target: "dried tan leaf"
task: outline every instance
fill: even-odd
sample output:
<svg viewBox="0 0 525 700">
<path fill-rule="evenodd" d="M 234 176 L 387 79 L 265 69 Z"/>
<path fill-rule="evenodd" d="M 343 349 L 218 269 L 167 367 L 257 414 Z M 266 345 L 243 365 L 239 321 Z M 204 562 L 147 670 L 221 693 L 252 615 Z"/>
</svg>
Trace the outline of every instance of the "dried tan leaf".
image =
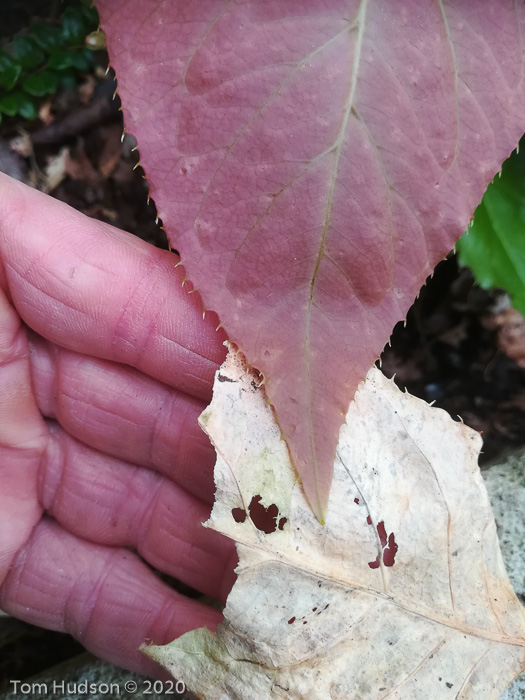
<svg viewBox="0 0 525 700">
<path fill-rule="evenodd" d="M 68 162 L 70 162 L 70 151 L 68 146 L 63 146 L 57 154 L 49 159 L 42 173 L 41 181 L 39 184 L 39 188 L 42 192 L 51 193 L 57 188 L 67 175 Z"/>
<path fill-rule="evenodd" d="M 165 647 L 149 647 L 144 650 L 205 700 L 324 699 L 496 699 L 525 664 L 525 616 L 504 570 L 489 500 L 476 462 L 482 440 L 477 433 L 418 399 L 402 393 L 374 367 L 358 391 L 340 435 L 326 525 L 322 527 L 312 513 L 291 468 L 286 447 L 254 374 L 246 371 L 240 356 L 231 353 L 216 376 L 213 401 L 200 420 L 217 448 L 216 501 L 208 526 L 236 540 L 239 554 L 238 578 L 225 607 L 225 621 L 215 634 L 205 629 L 193 631 Z"/>
</svg>

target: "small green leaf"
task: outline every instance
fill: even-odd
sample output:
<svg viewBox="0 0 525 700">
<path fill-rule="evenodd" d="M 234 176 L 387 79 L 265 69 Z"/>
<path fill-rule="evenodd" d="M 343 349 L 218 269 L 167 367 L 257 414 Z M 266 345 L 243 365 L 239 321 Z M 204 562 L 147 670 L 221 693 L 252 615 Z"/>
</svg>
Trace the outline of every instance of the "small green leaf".
<svg viewBox="0 0 525 700">
<path fill-rule="evenodd" d="M 64 14 L 62 26 L 62 35 L 66 42 L 71 45 L 78 45 L 83 43 L 84 38 L 88 32 L 89 29 L 85 18 L 83 14 L 78 8 L 68 7 Z"/>
<path fill-rule="evenodd" d="M 0 52 L 0 87 L 4 88 L 7 91 L 11 90 L 16 83 L 20 75 L 22 68 L 19 64 L 15 63 L 12 58 L 3 52 Z"/>
<path fill-rule="evenodd" d="M 61 30 L 56 26 L 40 23 L 34 23 L 31 28 L 31 35 L 39 46 L 43 49 L 48 52 L 61 47 L 63 45 L 64 41 Z"/>
<path fill-rule="evenodd" d="M 47 64 L 49 68 L 57 70 L 63 70 L 72 67 L 74 63 L 72 53 L 64 50 L 52 51 L 49 57 Z"/>
<path fill-rule="evenodd" d="M 3 51 L 0 51 L 0 71 L 4 70 L 4 69 L 12 66 L 15 65 L 13 58 Z"/>
<path fill-rule="evenodd" d="M 80 71 L 87 71 L 91 69 L 94 63 L 93 56 L 92 52 L 88 49 L 84 49 L 79 51 L 76 51 L 72 54 L 73 64 L 76 69 Z"/>
<path fill-rule="evenodd" d="M 0 100 L 0 111 L 8 116 L 16 116 L 18 109 L 18 104 L 15 95 L 4 95 Z"/>
<path fill-rule="evenodd" d="M 58 75 L 58 89 L 62 91 L 72 89 L 76 87 L 77 83 L 76 74 L 72 69 L 67 69 L 69 70 L 61 71 Z"/>
<path fill-rule="evenodd" d="M 44 54 L 34 41 L 27 37 L 18 36 L 14 38 L 12 46 L 14 59 L 23 67 L 29 70 L 33 70 L 44 62 L 45 58 Z"/>
<path fill-rule="evenodd" d="M 90 6 L 84 6 L 80 10 L 84 16 L 88 26 L 88 31 L 94 30 L 98 27 L 100 22 L 98 12 L 94 6 L 90 2 Z"/>
<path fill-rule="evenodd" d="M 57 74 L 49 70 L 46 70 L 40 73 L 30 76 L 24 81 L 23 86 L 24 90 L 31 95 L 36 96 L 41 96 L 56 92 L 58 84 L 58 78 Z"/>
<path fill-rule="evenodd" d="M 17 92 L 16 97 L 18 105 L 18 114 L 23 118 L 31 121 L 37 118 L 37 108 L 34 100 L 26 94 L 21 92 Z"/>
<path fill-rule="evenodd" d="M 510 295 L 514 306 L 525 315 L 525 140 L 523 140 L 521 152 L 515 151 L 503 165 L 501 177 L 497 176 L 488 188 L 474 215 L 474 220 L 469 232 L 462 237 L 457 246 L 460 262 L 471 267 L 478 282 L 484 288 L 499 287 L 504 288 Z"/>
</svg>

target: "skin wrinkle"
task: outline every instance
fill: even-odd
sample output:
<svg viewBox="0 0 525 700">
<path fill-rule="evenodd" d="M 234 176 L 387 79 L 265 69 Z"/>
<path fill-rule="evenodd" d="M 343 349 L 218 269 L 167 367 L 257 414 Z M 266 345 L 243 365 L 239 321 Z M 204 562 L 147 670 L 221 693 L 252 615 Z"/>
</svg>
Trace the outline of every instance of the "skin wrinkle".
<svg viewBox="0 0 525 700">
<path fill-rule="evenodd" d="M 164 398 L 163 405 L 158 408 L 153 425 L 149 428 L 149 438 L 147 441 L 147 450 L 151 464 L 155 463 L 154 455 L 156 446 L 163 441 L 163 423 L 169 426 L 176 426 L 182 435 L 186 434 L 185 425 L 189 408 L 182 407 L 182 416 L 181 413 L 181 407 L 177 397 L 173 395 L 169 395 Z M 179 455 L 174 455 L 174 461 L 178 462 L 181 461 Z"/>
<path fill-rule="evenodd" d="M 117 345 L 117 341 L 124 342 L 128 342 L 125 331 L 123 334 L 120 330 L 126 321 L 131 325 L 130 320 L 138 315 L 139 308 L 144 305 L 144 299 L 149 298 L 144 293 L 144 287 L 151 292 L 151 279 L 155 280 L 158 262 L 151 258 L 145 270 L 141 272 L 141 277 L 136 280 L 133 289 L 129 292 L 123 305 L 121 312 L 114 321 L 114 326 L 110 332 L 111 338 L 110 343 L 110 347 Z M 159 308 L 152 317 L 148 317 L 147 326 L 142 330 L 141 347 L 138 346 L 137 337 L 134 338 L 134 348 L 136 352 L 136 356 L 133 364 L 140 367 L 141 361 L 149 344 L 151 330 L 155 330 L 161 310 Z M 155 339 L 155 334 L 151 334 Z"/>
<path fill-rule="evenodd" d="M 173 619 L 177 614 L 173 607 L 165 603 L 159 610 L 151 625 L 146 637 L 147 640 L 157 637 L 156 641 L 158 644 L 160 640 L 158 639 L 159 633 L 154 634 L 152 630 L 157 630 L 158 626 L 162 631 L 159 636 L 163 643 L 170 641 L 169 630 L 172 629 L 173 623 Z"/>
<path fill-rule="evenodd" d="M 121 548 L 116 540 L 138 540 L 134 512 L 140 517 L 148 506 L 149 486 L 159 485 L 159 507 L 167 512 L 153 516 L 143 555 L 157 560 L 174 575 L 216 597 L 225 563 L 231 559 L 233 546 L 218 535 L 201 531 L 200 524 L 210 508 L 175 483 L 152 470 L 109 455 L 102 441 L 112 441 L 113 451 L 130 453 L 134 442 L 153 430 L 159 441 L 158 461 L 174 477 L 172 450 L 186 462 L 176 469 L 180 481 L 212 497 L 210 449 L 195 422 L 202 402 L 195 395 L 210 390 L 210 379 L 225 351 L 211 322 L 194 324 L 201 317 L 195 302 L 173 286 L 173 261 L 152 248 L 145 265 L 152 271 L 151 259 L 159 259 L 154 295 L 174 303 L 159 310 L 151 294 L 139 310 L 146 326 L 152 316 L 169 331 L 186 334 L 196 349 L 209 358 L 188 357 L 188 349 L 164 341 L 164 357 L 153 357 L 146 375 L 119 362 L 118 348 L 112 353 L 117 362 L 93 357 L 95 353 L 107 354 L 108 332 L 92 333 L 84 321 L 78 327 L 76 303 L 87 310 L 91 305 L 95 322 L 106 322 L 123 309 L 117 301 L 104 317 L 101 302 L 106 285 L 113 286 L 117 269 L 123 282 L 113 290 L 125 300 L 135 272 L 143 270 L 145 244 L 122 246 L 114 270 L 97 285 L 88 284 L 93 275 L 76 275 L 70 288 L 67 283 L 69 271 L 83 255 L 94 256 L 101 248 L 93 243 L 106 228 L 55 201 L 0 175 L 2 191 L 0 223 L 1 281 L 37 331 L 24 327 L 13 305 L 5 305 L 7 323 L 3 335 L 7 353 L 20 355 L 21 360 L 1 367 L 0 396 L 22 410 L 25 436 L 38 443 L 35 449 L 14 449 L 12 436 L 2 454 L 1 510 L 8 519 L 0 536 L 0 605 L 4 610 L 31 623 L 75 632 L 96 654 L 120 664 L 155 675 L 159 671 L 136 652 L 145 629 L 151 627 L 159 608 L 172 609 L 170 639 L 204 623 L 217 624 L 220 613 L 174 594 L 135 553 Z M 63 287 L 41 265 L 51 265 L 53 256 L 41 255 L 42 246 L 59 253 L 58 247 L 48 245 L 65 229 L 80 237 L 63 254 L 56 269 L 65 271 Z M 76 422 L 79 441 L 69 436 L 56 420 L 42 415 L 55 416 L 66 425 Z M 164 501 L 173 493 L 183 507 L 170 513 Z M 99 408 L 106 408 L 106 431 L 102 436 Z M 114 538 L 115 545 L 100 545 L 91 540 Z M 34 261 L 26 280 L 17 272 Z M 162 560 L 164 542 L 175 558 Z M 171 387 L 183 379 L 188 394 Z M 17 212 L 9 231 L 6 227 L 13 206 Z M 54 338 L 58 345 L 37 335 L 38 329 Z M 91 440 L 104 451 L 88 447 L 81 438 Z M 181 318 L 178 328 L 169 315 L 174 312 Z M 82 352 L 70 351 L 60 347 L 68 343 Z M 185 373 L 185 364 L 191 364 L 193 379 Z M 127 234 L 114 232 L 124 242 Z M 67 609 L 63 615 L 60 611 L 65 600 Z M 43 212 L 37 223 L 35 211 Z"/>
<path fill-rule="evenodd" d="M 88 407 L 92 404 L 92 398 L 86 399 L 80 394 L 78 388 L 75 394 L 69 392 L 67 385 L 71 378 L 68 371 L 64 371 L 64 362 L 77 355 L 78 364 L 82 363 L 83 357 L 71 351 L 66 351 L 62 352 L 53 352 L 54 358 L 50 364 L 53 369 L 56 391 L 53 396 L 55 400 L 53 406 L 48 406 L 46 411 L 45 405 L 40 405 L 41 410 L 47 417 L 55 419 L 60 423 L 65 419 L 67 423 L 66 427 L 70 427 L 70 422 L 64 414 L 64 409 L 60 410 L 65 398 L 69 399 L 71 403 L 79 404 Z M 136 422 L 121 415 L 116 410 L 112 411 L 106 406 L 93 406 L 93 408 L 98 409 L 101 414 L 100 418 L 95 419 L 102 425 L 107 425 L 107 416 L 118 418 L 119 420 L 128 424 L 127 429 L 139 426 Z M 96 361 L 91 362 L 95 369 Z M 41 344 L 42 350 L 45 351 L 43 344 Z M 67 412 L 71 412 L 70 408 Z"/>
<path fill-rule="evenodd" d="M 59 389 L 56 365 L 56 348 L 42 340 L 27 327 L 27 333 L 29 349 L 29 360 L 32 388 L 37 406 L 44 418 L 56 418 L 56 406 Z"/>
<path fill-rule="evenodd" d="M 145 542 L 151 537 L 151 533 L 150 529 L 152 519 L 155 513 L 156 505 L 161 495 L 162 480 L 159 479 L 152 493 L 148 494 L 149 504 L 142 510 L 142 514 L 138 521 L 136 530 L 134 534 L 133 541 L 129 543 L 135 547 L 140 554 L 143 555 Z M 136 474 L 134 479 L 139 479 L 140 475 Z"/>
<path fill-rule="evenodd" d="M 47 289 L 43 292 L 39 285 L 34 281 L 20 276 L 15 268 L 11 266 L 11 276 L 18 276 L 18 279 L 24 279 L 25 283 L 35 290 L 43 294 L 49 299 L 53 299 L 54 302 L 65 308 L 68 308 L 77 313 L 92 318 L 91 315 L 71 305 L 65 304 L 63 300 L 49 293 Z M 205 354 L 184 347 L 177 341 L 172 338 L 168 338 L 159 333 L 160 338 L 177 345 L 184 355 L 194 356 L 203 360 L 211 365 L 210 369 L 215 369 L 217 365 L 216 361 L 212 360 Z M 155 269 L 155 261 L 151 260 L 148 266 L 150 270 Z M 41 311 L 40 307 L 33 304 L 33 306 L 38 315 Z M 16 280 L 12 280 L 11 287 L 16 286 Z M 24 304 L 27 304 L 27 299 L 24 299 Z M 22 312 L 21 314 L 23 317 L 27 315 Z M 20 314 L 21 309 L 17 308 Z M 196 375 L 195 379 L 200 379 Z M 107 358 L 107 355 L 101 355 Z M 209 388 L 207 394 L 210 394 Z M 171 273 L 171 269 L 168 271 Z"/>
<path fill-rule="evenodd" d="M 128 551 L 97 546 L 96 573 L 92 568 L 84 571 L 78 582 L 82 581 L 90 589 L 92 582 L 90 578 L 95 572 L 93 593 L 87 595 L 85 589 L 76 587 L 76 581 L 67 593 L 67 604 L 64 615 L 57 617 L 52 598 L 44 599 L 39 614 L 46 619 L 47 626 L 62 631 L 69 631 L 96 654 L 100 654 L 104 644 L 112 642 L 111 652 L 106 654 L 113 662 L 126 667 L 140 668 L 154 674 L 156 667 L 147 663 L 136 650 L 141 641 L 145 622 L 150 632 L 149 637 L 158 638 L 155 627 L 156 617 L 150 617 L 153 610 L 149 604 L 140 604 L 148 588 L 144 575 L 149 576 L 149 590 L 153 601 L 173 609 L 173 626 L 167 629 L 163 626 L 166 636 L 162 641 L 167 641 L 190 629 L 192 616 L 198 615 L 205 624 L 215 626 L 220 618 L 217 612 L 191 600 L 185 599 L 169 589 L 151 574 L 149 569 Z M 25 565 L 34 567 L 34 548 L 41 550 L 49 549 L 49 543 L 58 537 L 59 549 L 57 561 L 65 555 L 76 572 L 84 566 L 82 560 L 87 550 L 88 544 L 62 531 L 58 525 L 46 520 L 41 526 L 32 543 L 21 552 L 10 577 L 9 588 L 16 584 L 15 578 L 27 591 L 28 581 L 47 586 L 46 577 L 53 571 L 48 558 L 43 566 L 44 579 L 39 571 L 25 571 Z M 137 604 L 142 616 L 137 621 L 139 635 L 128 649 L 126 635 L 137 636 L 134 628 L 129 629 L 125 619 Z M 123 583 L 127 593 L 124 599 L 117 599 L 122 610 L 115 610 L 115 590 Z M 113 620 L 125 636 L 119 635 L 119 642 L 115 648 Z M 57 550 L 54 546 L 51 552 L 51 562 Z M 87 612 L 88 624 L 84 626 L 83 621 Z M 32 607 L 33 615 L 39 606 Z M 75 593 L 79 600 L 75 601 Z"/>
<path fill-rule="evenodd" d="M 164 385 L 162 393 L 155 387 L 155 380 L 151 380 L 152 386 L 146 389 L 148 415 L 142 414 L 143 419 L 139 422 L 129 417 L 128 406 L 133 403 L 136 392 L 144 390 L 144 382 L 134 370 L 126 368 L 121 393 L 120 382 L 105 381 L 105 374 L 111 371 L 111 363 L 103 360 L 89 360 L 76 353 L 64 350 L 48 353 L 47 342 L 38 342 L 33 346 L 34 368 L 39 408 L 47 416 L 54 419 L 74 437 L 84 444 L 95 447 L 96 427 L 100 426 L 106 441 L 104 449 L 110 451 L 113 456 L 128 461 L 133 458 L 130 450 L 116 449 L 119 436 L 139 430 L 142 436 L 140 458 L 144 465 L 169 475 L 173 474 L 177 467 L 184 473 L 188 472 L 193 461 L 201 457 L 209 460 L 211 468 L 213 457 L 213 450 L 198 427 L 196 421 L 197 415 L 206 406 L 188 398 L 185 394 Z M 43 359 L 50 360 L 49 367 L 58 380 L 58 389 L 51 406 L 47 399 L 46 391 L 49 385 L 49 375 L 42 367 Z M 88 369 L 92 365 L 91 375 L 99 367 L 100 376 L 92 389 L 87 375 Z M 112 400 L 113 394 L 122 395 L 124 403 L 121 409 Z M 180 481 L 186 487 L 192 483 L 188 476 Z M 156 389 L 155 403 L 151 404 L 151 390 Z M 210 476 L 210 489 L 206 488 L 206 494 L 211 498 L 212 489 Z M 188 443 L 189 437 L 194 433 L 195 437 Z M 135 375 L 140 381 L 134 385 Z M 107 385 L 109 396 L 104 394 Z M 80 375 L 80 383 L 75 377 Z M 97 390 L 100 385 L 102 393 Z M 160 450 L 156 455 L 155 448 Z"/>
<path fill-rule="evenodd" d="M 82 605 L 83 613 L 82 618 L 85 622 L 80 629 L 76 629 L 76 621 L 74 616 L 69 617 L 69 604 L 77 590 L 82 587 L 82 578 L 78 579 L 71 588 L 64 606 L 64 629 L 81 641 L 85 636 L 88 640 L 91 637 L 90 630 L 97 607 L 100 604 L 102 588 L 107 580 L 113 573 L 116 565 L 118 570 L 119 559 L 122 557 L 122 550 L 118 549 L 108 549 L 104 561 L 103 566 L 100 566 L 100 571 L 97 582 L 91 585 L 89 595 L 83 596 L 84 600 Z M 96 631 L 92 636 L 96 638 Z"/>
<path fill-rule="evenodd" d="M 50 420 L 47 425 L 51 427 L 49 434 L 49 438 L 38 469 L 37 486 L 38 499 L 43 510 L 53 517 L 53 507 L 63 474 L 65 457 L 61 442 L 56 439 Z M 59 465 L 59 469 L 54 476 L 53 482 L 50 481 L 51 473 L 49 467 L 52 459 L 54 463 Z"/>
<path fill-rule="evenodd" d="M 193 350 L 186 348 L 177 341 L 164 335 L 158 331 L 158 338 L 176 346 L 182 352 L 178 354 L 188 355 L 190 357 L 195 357 L 205 361 L 211 368 L 216 369 L 217 365 L 216 361 L 210 359 L 205 355 Z M 43 292 L 34 283 L 27 281 L 28 284 L 37 291 L 43 294 L 57 303 L 83 315 L 92 318 L 88 313 L 65 304 L 58 298 L 54 297 L 47 292 Z M 200 381 L 207 389 L 206 394 L 211 395 L 211 389 L 208 382 L 196 374 L 192 374 L 189 372 L 185 372 L 185 376 Z M 143 364 L 140 360 L 143 355 L 137 359 L 126 363 L 127 365 L 140 370 Z M 113 353 L 100 353 L 99 358 L 107 360 L 115 360 Z M 17 308 L 18 312 L 23 319 L 24 315 L 22 310 Z M 68 347 L 67 342 L 63 344 L 66 349 L 70 349 L 74 351 L 72 347 Z M 54 342 L 54 338 L 46 337 L 50 342 Z M 40 311 L 39 307 L 33 306 L 38 311 Z M 120 336 L 122 340 L 126 340 L 124 336 Z M 111 345 L 115 345 L 112 341 Z"/>
<path fill-rule="evenodd" d="M 76 308 L 71 305 L 66 303 L 62 299 L 51 294 L 48 290 L 44 291 L 34 282 L 29 279 L 24 277 L 17 272 L 14 267 L 8 266 L 11 267 L 12 272 L 11 276 L 23 280 L 25 284 L 29 286 L 39 294 L 34 296 L 37 300 L 39 295 L 44 296 L 48 299 L 52 300 L 55 304 L 75 312 L 83 316 L 91 317 L 89 313 Z M 14 302 L 14 307 L 22 319 L 27 323 L 27 320 L 23 311 L 15 299 Z M 32 305 L 26 300 L 24 300 L 24 304 L 35 309 L 38 313 L 41 311 L 34 301 Z M 16 287 L 16 283 L 11 282 L 11 288 Z"/>
<path fill-rule="evenodd" d="M 96 476 L 97 464 L 91 460 L 105 457 L 64 435 L 60 435 L 54 457 L 59 453 L 60 473 L 51 467 L 51 458 L 43 478 L 52 483 L 52 489 L 46 488 L 46 483 L 41 484 L 41 489 L 46 495 L 45 501 L 46 510 L 63 527 L 73 526 L 74 535 L 104 546 L 133 547 L 145 558 L 153 559 L 156 567 L 173 574 L 178 570 L 178 577 L 187 582 L 201 580 L 196 572 L 200 570 L 200 564 L 210 558 L 211 550 L 205 545 L 209 538 L 192 540 L 195 536 L 195 517 L 206 519 L 209 507 L 205 502 L 195 498 L 182 488 L 168 482 L 162 477 L 144 468 L 130 465 L 124 482 L 124 468 L 128 466 L 118 460 L 111 460 L 102 466 L 100 477 Z M 87 460 L 87 494 L 83 497 L 90 500 L 95 508 L 102 507 L 103 518 L 96 520 L 102 529 L 93 528 L 87 523 L 76 528 L 71 520 L 69 502 L 75 504 L 79 497 L 78 490 L 74 485 L 76 478 L 75 470 L 81 469 L 83 459 Z M 105 496 L 115 493 L 114 510 L 107 527 L 103 524 L 110 515 L 109 501 L 100 503 L 97 495 L 103 487 L 105 482 Z M 163 532 L 167 542 L 172 542 L 176 555 L 174 560 L 164 557 L 156 542 L 163 542 Z M 173 496 L 173 512 L 166 501 L 166 487 Z M 185 519 L 189 519 L 190 528 L 185 530 L 182 526 Z M 81 510 L 79 523 L 85 516 L 85 512 Z M 214 559 L 212 569 L 216 568 L 218 561 Z M 204 588 L 211 594 L 209 587 L 204 582 Z"/>
<path fill-rule="evenodd" d="M 199 543 L 192 543 L 190 536 L 184 537 L 184 533 L 178 532 L 176 538 L 172 537 L 170 531 L 165 527 L 161 525 L 159 531 L 164 533 L 170 538 L 172 542 L 177 544 L 177 560 L 182 567 L 190 571 L 196 568 L 196 564 L 198 561 L 198 555 L 202 555 L 205 559 L 209 557 L 209 551 Z M 159 512 L 162 517 L 163 522 L 168 521 L 168 525 L 171 523 L 172 509 L 164 507 L 154 514 L 159 518 Z M 162 551 L 159 555 L 166 561 Z M 189 535 L 188 530 L 185 535 Z"/>
</svg>

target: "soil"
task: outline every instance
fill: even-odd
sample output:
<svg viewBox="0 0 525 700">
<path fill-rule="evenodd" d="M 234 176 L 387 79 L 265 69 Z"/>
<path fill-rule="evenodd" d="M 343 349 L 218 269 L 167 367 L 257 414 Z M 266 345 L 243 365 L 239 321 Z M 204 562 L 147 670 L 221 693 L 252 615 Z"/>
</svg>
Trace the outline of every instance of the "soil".
<svg viewBox="0 0 525 700">
<path fill-rule="evenodd" d="M 382 368 L 387 376 L 395 375 L 396 384 L 446 410 L 483 434 L 484 442 L 482 464 L 525 442 L 525 327 L 523 318 L 508 307 L 508 300 L 500 290 L 487 292 L 479 288 L 468 270 L 459 268 L 456 257 L 452 255 L 439 265 L 408 314 L 406 326 L 398 324 L 382 357 Z M 147 185 L 140 168 L 133 169 L 138 160 L 133 138 L 128 135 L 121 142 L 122 120 L 118 99 L 112 100 L 115 84 L 111 77 L 104 77 L 105 59 L 102 54 L 97 77 L 87 76 L 79 89 L 52 97 L 42 103 L 39 123 L 4 123 L 0 129 L 0 169 L 43 190 L 87 214 L 129 231 L 158 246 L 167 247 L 166 237 L 156 218 L 154 203 L 147 203 Z M 8 646 L 2 646 L 0 638 L 0 693 L 9 679 L 35 673 L 80 651 L 79 645 L 67 636 L 35 629 L 18 621 L 7 620 L 13 629 Z M 23 2 L 15 7 L 23 14 Z M 55 650 L 50 658 L 48 649 Z"/>
</svg>

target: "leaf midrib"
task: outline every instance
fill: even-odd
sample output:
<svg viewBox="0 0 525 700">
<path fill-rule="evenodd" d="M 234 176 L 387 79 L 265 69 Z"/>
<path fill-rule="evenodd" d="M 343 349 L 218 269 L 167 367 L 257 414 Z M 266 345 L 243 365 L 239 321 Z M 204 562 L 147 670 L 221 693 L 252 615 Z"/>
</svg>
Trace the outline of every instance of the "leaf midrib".
<svg viewBox="0 0 525 700">
<path fill-rule="evenodd" d="M 428 608 L 420 609 L 413 605 L 413 601 L 407 602 L 378 590 L 353 582 L 340 580 L 326 575 L 318 570 L 306 567 L 286 558 L 286 554 L 268 550 L 255 544 L 241 540 L 236 533 L 235 538 L 236 543 L 241 544 L 250 549 L 257 550 L 265 554 L 265 559 L 247 568 L 252 569 L 259 566 L 264 566 L 272 562 L 278 563 L 291 569 L 295 572 L 304 573 L 308 576 L 317 578 L 332 584 L 338 585 L 345 589 L 354 589 L 376 598 L 382 599 L 404 611 L 422 618 L 427 621 L 441 625 L 460 633 L 465 633 L 473 637 L 497 643 L 501 643 L 525 648 L 525 638 L 516 637 L 493 634 L 489 631 L 461 623 L 443 616 L 433 614 Z M 216 530 L 225 536 L 232 537 L 228 533 L 221 530 Z"/>
<path fill-rule="evenodd" d="M 362 49 L 368 0 L 361 0 L 356 19 L 350 31 L 357 27 L 352 66 L 352 73 L 349 90 L 341 126 L 333 147 L 334 151 L 334 161 L 332 169 L 330 186 L 328 194 L 324 224 L 317 257 L 312 276 L 306 315 L 305 338 L 305 357 L 308 399 L 307 404 L 311 455 L 315 458 L 315 450 L 312 411 L 312 387 L 310 341 L 310 330 L 313 301 L 320 265 L 324 257 L 328 230 L 330 225 L 334 194 L 338 176 L 339 164 L 346 133 L 354 102 L 360 63 L 361 63 Z M 325 514 L 321 512 L 321 503 L 318 486 L 318 469 L 314 461 L 314 474 L 316 498 L 317 503 L 312 505 L 318 517 L 322 516 L 322 521 L 324 521 Z"/>
</svg>

